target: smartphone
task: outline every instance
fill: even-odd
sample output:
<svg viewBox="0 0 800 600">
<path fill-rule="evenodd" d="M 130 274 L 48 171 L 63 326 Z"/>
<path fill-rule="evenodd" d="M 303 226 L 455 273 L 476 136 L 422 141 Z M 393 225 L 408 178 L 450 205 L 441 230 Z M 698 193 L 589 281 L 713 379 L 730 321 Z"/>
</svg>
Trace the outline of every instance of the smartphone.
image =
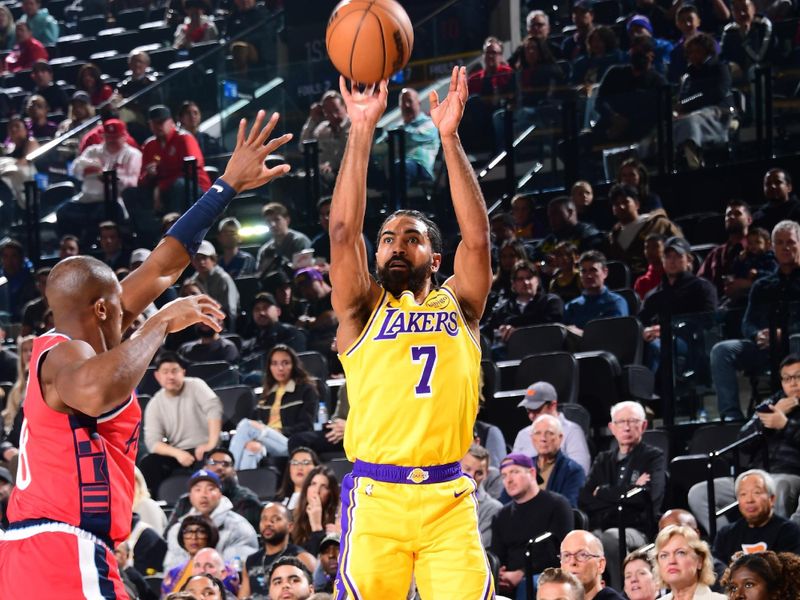
<svg viewBox="0 0 800 600">
<path fill-rule="evenodd" d="M 760 413 L 770 413 L 774 411 L 774 407 L 771 404 L 767 403 L 762 403 L 757 406 L 755 410 Z"/>
</svg>

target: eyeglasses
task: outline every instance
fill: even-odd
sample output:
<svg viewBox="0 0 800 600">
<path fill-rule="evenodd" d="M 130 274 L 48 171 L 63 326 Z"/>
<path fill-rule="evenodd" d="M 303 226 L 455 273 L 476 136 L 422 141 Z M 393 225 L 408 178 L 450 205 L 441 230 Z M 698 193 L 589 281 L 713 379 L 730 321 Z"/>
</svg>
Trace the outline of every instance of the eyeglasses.
<svg viewBox="0 0 800 600">
<path fill-rule="evenodd" d="M 290 460 L 289 464 L 292 466 L 311 466 L 314 464 L 312 460 L 308 459 L 300 460 L 292 459 L 294 460 Z"/>
<path fill-rule="evenodd" d="M 622 419 L 614 420 L 613 423 L 616 426 L 621 427 L 623 426 L 634 427 L 643 421 L 640 419 L 635 419 Z"/>
<path fill-rule="evenodd" d="M 793 374 L 782 376 L 781 377 L 781 381 L 784 383 L 796 383 L 800 382 L 800 373 L 796 373 L 798 374 Z"/>
<path fill-rule="evenodd" d="M 600 558 L 600 555 L 590 553 L 586 551 L 582 550 L 574 553 L 567 552 L 563 552 L 557 556 L 561 563 L 566 563 L 574 558 L 577 562 L 582 563 L 586 562 L 593 558 Z"/>
<path fill-rule="evenodd" d="M 208 459 L 205 464 L 208 466 L 214 466 L 218 465 L 223 467 L 228 468 L 233 466 L 233 462 L 229 460 L 220 460 Z"/>
<path fill-rule="evenodd" d="M 205 529 L 201 528 L 188 528 L 183 532 L 183 536 L 188 537 L 208 537 L 208 533 Z"/>
</svg>

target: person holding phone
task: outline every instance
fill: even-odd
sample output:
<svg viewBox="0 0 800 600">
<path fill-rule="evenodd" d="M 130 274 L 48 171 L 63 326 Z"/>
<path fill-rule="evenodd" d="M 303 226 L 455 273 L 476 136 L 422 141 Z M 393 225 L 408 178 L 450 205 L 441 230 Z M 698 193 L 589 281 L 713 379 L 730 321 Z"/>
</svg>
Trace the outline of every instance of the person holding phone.
<svg viewBox="0 0 800 600">
<path fill-rule="evenodd" d="M 800 354 L 789 354 L 780 364 L 781 390 L 757 406 L 753 415 L 740 431 L 740 438 L 759 431 L 763 434 L 768 450 L 770 472 L 776 483 L 775 513 L 784 517 L 789 517 L 800 525 L 800 512 L 796 512 L 800 494 L 800 408 Z M 707 490 L 707 482 L 701 482 L 692 487 L 688 495 L 689 505 L 697 519 L 708 532 L 709 524 Z M 736 501 L 733 478 L 725 477 L 714 480 L 716 506 L 717 510 Z M 717 521 L 718 529 L 729 522 L 725 517 L 719 517 Z"/>
</svg>

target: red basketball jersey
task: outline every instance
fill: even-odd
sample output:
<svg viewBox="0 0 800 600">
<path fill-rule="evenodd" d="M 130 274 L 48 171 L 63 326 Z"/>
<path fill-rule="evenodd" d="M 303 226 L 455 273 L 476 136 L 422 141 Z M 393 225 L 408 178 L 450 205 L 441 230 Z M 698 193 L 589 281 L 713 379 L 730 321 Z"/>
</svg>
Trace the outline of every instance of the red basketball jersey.
<svg viewBox="0 0 800 600">
<path fill-rule="evenodd" d="M 66 336 L 52 331 L 37 338 L 33 344 L 28 383 L 23 409 L 24 418 L 21 432 L 16 485 L 10 497 L 8 512 L 10 521 L 48 519 L 76 526 L 95 535 L 112 547 L 128 538 L 131 527 L 132 503 L 134 489 L 134 466 L 137 453 L 141 414 L 141 410 L 134 393 L 120 406 L 100 417 L 91 417 L 83 414 L 69 415 L 52 410 L 44 401 L 39 380 L 39 370 L 46 353 L 60 343 L 70 339 Z"/>
</svg>

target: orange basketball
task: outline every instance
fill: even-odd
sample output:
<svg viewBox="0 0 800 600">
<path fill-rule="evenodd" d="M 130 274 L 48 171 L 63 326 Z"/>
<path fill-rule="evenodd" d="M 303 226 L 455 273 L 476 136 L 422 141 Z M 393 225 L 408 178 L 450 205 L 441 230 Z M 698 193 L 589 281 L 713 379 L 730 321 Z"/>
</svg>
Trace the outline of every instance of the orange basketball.
<svg viewBox="0 0 800 600">
<path fill-rule="evenodd" d="M 329 20 L 326 33 L 326 43 L 328 54 L 336 69 L 347 78 L 359 83 L 370 84 L 387 78 L 407 65 L 413 46 L 413 30 L 410 19 L 401 5 L 396 0 L 342 0 L 335 8 Z"/>
</svg>

